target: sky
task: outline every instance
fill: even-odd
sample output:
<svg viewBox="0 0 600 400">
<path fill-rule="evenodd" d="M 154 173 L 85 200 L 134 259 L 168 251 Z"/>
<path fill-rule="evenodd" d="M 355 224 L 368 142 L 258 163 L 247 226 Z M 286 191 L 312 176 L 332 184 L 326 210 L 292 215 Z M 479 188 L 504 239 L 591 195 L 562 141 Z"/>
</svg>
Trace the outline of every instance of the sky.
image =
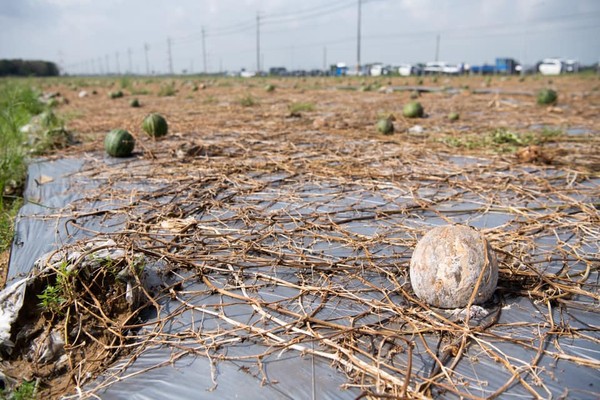
<svg viewBox="0 0 600 400">
<path fill-rule="evenodd" d="M 340 62 L 356 66 L 359 53 L 361 64 L 377 62 L 393 65 L 436 60 L 474 65 L 493 63 L 496 57 L 512 57 L 529 66 L 547 57 L 560 57 L 590 64 L 600 61 L 600 0 L 246 0 L 0 0 L 0 59 L 38 59 L 56 62 L 63 71 L 70 73 L 186 73 L 256 70 L 258 61 L 262 70 L 280 66 L 289 69 L 319 69 Z M 360 53 L 358 49 L 358 26 L 360 26 Z M 358 24 L 359 4 L 361 20 Z"/>
</svg>

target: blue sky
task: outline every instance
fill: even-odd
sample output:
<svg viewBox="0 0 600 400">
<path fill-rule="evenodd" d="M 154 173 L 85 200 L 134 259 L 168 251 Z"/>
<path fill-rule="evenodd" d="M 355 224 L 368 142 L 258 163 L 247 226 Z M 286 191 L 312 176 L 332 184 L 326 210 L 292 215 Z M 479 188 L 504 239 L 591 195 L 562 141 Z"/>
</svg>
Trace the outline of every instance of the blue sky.
<svg viewBox="0 0 600 400">
<path fill-rule="evenodd" d="M 69 72 L 121 72 L 146 72 L 146 53 L 150 70 L 160 73 L 169 71 L 168 38 L 171 38 L 172 65 L 175 72 L 189 71 L 200 72 L 206 67 L 209 72 L 224 70 L 255 69 L 257 63 L 256 40 L 257 15 L 260 16 L 260 58 L 263 69 L 282 65 L 290 69 L 312 69 L 339 62 L 355 65 L 357 60 L 357 30 L 358 0 L 172 0 L 0 0 L 0 58 L 44 59 L 58 62 Z M 440 37 L 439 60 L 477 64 L 494 61 L 495 57 L 513 57 L 526 64 L 533 64 L 543 58 L 557 56 L 577 59 L 588 64 L 600 61 L 600 0 L 362 0 L 361 61 L 393 64 L 435 60 L 436 36 Z M 203 28 L 206 59 L 203 52 Z"/>
</svg>

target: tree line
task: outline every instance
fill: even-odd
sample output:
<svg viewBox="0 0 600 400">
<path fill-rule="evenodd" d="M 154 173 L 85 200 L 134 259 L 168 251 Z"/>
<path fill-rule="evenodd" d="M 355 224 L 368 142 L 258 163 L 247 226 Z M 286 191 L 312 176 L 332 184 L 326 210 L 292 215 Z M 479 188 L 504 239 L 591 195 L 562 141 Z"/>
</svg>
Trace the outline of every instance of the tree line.
<svg viewBox="0 0 600 400">
<path fill-rule="evenodd" d="M 0 59 L 0 76 L 59 76 L 59 70 L 56 64 L 52 62 L 37 60 L 29 60 L 13 59 L 15 60 Z"/>
</svg>

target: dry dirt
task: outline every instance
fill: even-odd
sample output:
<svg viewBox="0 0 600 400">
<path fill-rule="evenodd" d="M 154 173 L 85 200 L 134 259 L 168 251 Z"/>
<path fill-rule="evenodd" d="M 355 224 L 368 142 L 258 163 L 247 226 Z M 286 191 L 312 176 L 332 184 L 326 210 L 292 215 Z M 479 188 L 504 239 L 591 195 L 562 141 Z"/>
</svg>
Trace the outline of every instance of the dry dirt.
<svg viewBox="0 0 600 400">
<path fill-rule="evenodd" d="M 128 129 L 136 138 L 136 150 L 144 159 L 153 160 L 156 152 L 161 152 L 160 165 L 166 166 L 164 151 L 184 161 L 187 156 L 208 156 L 259 152 L 269 162 L 276 163 L 279 169 L 294 173 L 294 167 L 286 164 L 296 146 L 300 150 L 305 143 L 322 143 L 323 153 L 342 154 L 345 141 L 354 141 L 344 158 L 354 177 L 366 176 L 374 168 L 376 155 L 370 154 L 369 164 L 363 162 L 362 155 L 370 152 L 364 146 L 402 148 L 419 162 L 426 164 L 433 154 L 475 155 L 508 165 L 529 164 L 542 168 L 559 168 L 590 177 L 598 177 L 600 169 L 600 138 L 598 134 L 600 103 L 600 78 L 593 76 L 527 77 L 523 82 L 516 77 L 495 77 L 490 80 L 483 77 L 363 78 L 201 79 L 130 79 L 123 90 L 126 96 L 110 100 L 109 93 L 120 88 L 119 80 L 86 80 L 52 81 L 43 90 L 58 92 L 69 101 L 56 109 L 81 143 L 52 153 L 51 158 L 84 157 L 88 154 L 102 152 L 104 135 L 111 129 Z M 169 122 L 169 140 L 154 142 L 141 130 L 141 121 L 149 112 L 160 112 Z M 402 116 L 402 107 L 416 95 L 427 113 L 425 118 L 410 119 Z M 559 94 L 558 104 L 550 106 L 536 105 L 536 91 L 546 87 L 555 88 Z M 69 387 L 70 372 L 54 380 L 49 378 L 45 383 L 51 387 L 45 395 L 57 396 Z M 394 117 L 395 133 L 387 136 L 377 132 L 375 125 L 378 119 L 390 115 Z M 346 171 L 323 162 L 323 172 L 342 176 Z M 22 370 L 25 378 L 32 377 L 36 366 L 29 367 L 25 364 L 14 364 Z M 166 85 L 171 85 L 177 92 L 172 96 L 159 96 L 158 92 Z M 461 118 L 453 123 L 447 117 L 450 112 L 458 112 Z M 141 108 L 133 108 L 128 104 L 135 96 L 141 103 Z M 264 90 L 267 83 L 275 84 L 275 91 Z M 227 139 L 224 145 L 217 142 L 221 134 Z M 90 374 L 96 374 L 103 366 L 99 364 Z M 92 357 L 95 349 L 89 349 L 88 357 Z M 280 156 L 269 160 L 269 154 Z M 185 169 L 178 165 L 178 173 Z"/>
<path fill-rule="evenodd" d="M 67 155 L 102 149 L 101 141 L 108 130 L 116 128 L 128 129 L 142 147 L 145 135 L 141 130 L 141 121 L 148 112 L 159 112 L 167 118 L 171 133 L 191 142 L 209 134 L 233 132 L 243 137 L 245 133 L 260 132 L 266 138 L 284 138 L 287 133 L 305 131 L 307 137 L 324 133 L 363 138 L 371 138 L 395 143 L 410 142 L 422 144 L 425 149 L 435 147 L 438 151 L 456 154 L 466 153 L 503 154 L 516 160 L 513 153 L 517 148 L 485 145 L 478 142 L 494 131 L 502 129 L 523 134 L 530 132 L 539 133 L 544 127 L 564 131 L 571 129 L 583 134 L 553 138 L 547 141 L 561 141 L 562 145 L 550 144 L 540 149 L 532 149 L 529 153 L 543 152 L 524 157 L 525 161 L 552 163 L 597 170 L 599 165 L 597 132 L 600 107 L 600 79 L 594 75 L 586 77 L 528 77 L 522 82 L 516 77 L 487 79 L 483 77 L 435 78 L 308 78 L 229 80 L 225 79 L 153 80 L 132 80 L 129 88 L 123 89 L 126 97 L 110 100 L 107 94 L 120 88 L 119 82 L 96 82 L 102 85 L 47 88 L 60 92 L 70 102 L 58 110 L 69 118 L 68 127 L 80 135 L 85 144 L 66 150 Z M 402 117 L 402 108 L 409 100 L 413 90 L 403 90 L 389 93 L 391 88 L 409 88 L 415 86 L 424 89 L 457 89 L 437 92 L 421 92 L 417 100 L 424 106 L 426 118 L 409 119 Z M 540 106 L 536 104 L 536 91 L 547 87 L 554 88 L 560 94 L 556 106 Z M 376 132 L 375 125 L 379 117 L 394 115 L 396 135 L 384 136 Z M 159 89 L 170 83 L 176 90 L 176 96 L 158 96 Z M 312 111 L 291 112 L 291 107 L 299 103 L 311 105 Z M 134 96 L 140 100 L 142 108 L 130 108 L 129 103 Z M 415 124 L 423 127 L 423 134 L 406 132 Z M 460 120 L 452 123 L 447 117 L 450 112 L 459 112 Z M 277 87 L 272 93 L 265 90 L 268 81 Z M 77 94 L 84 89 L 89 95 L 80 99 Z M 146 90 L 151 94 L 130 94 Z M 371 91 L 360 91 L 370 84 Z M 591 137 L 586 132 L 597 133 Z M 244 101 L 253 105 L 243 106 Z"/>
</svg>

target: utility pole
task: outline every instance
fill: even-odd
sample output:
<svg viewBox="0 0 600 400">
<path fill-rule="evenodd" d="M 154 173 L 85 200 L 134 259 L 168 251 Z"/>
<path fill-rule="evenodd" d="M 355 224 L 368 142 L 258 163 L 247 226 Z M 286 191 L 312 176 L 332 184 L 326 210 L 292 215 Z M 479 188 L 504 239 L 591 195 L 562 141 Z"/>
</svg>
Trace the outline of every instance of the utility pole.
<svg viewBox="0 0 600 400">
<path fill-rule="evenodd" d="M 438 34 L 436 38 L 436 48 L 435 57 L 435 61 L 439 61 L 439 54 L 440 38 L 440 34 Z"/>
<path fill-rule="evenodd" d="M 256 57 L 257 73 L 260 72 L 261 68 L 260 63 L 260 16 L 258 12 L 257 11 L 256 24 Z"/>
<path fill-rule="evenodd" d="M 107 75 L 110 74 L 109 57 L 109 56 L 107 53 L 105 57 L 106 67 Z"/>
<path fill-rule="evenodd" d="M 205 75 L 207 72 L 207 65 L 206 54 L 205 35 L 205 30 L 203 26 L 202 29 L 202 43 L 203 63 L 203 71 Z"/>
<path fill-rule="evenodd" d="M 98 59 L 99 73 L 100 75 L 104 75 L 104 70 L 102 62 L 102 58 L 100 56 Z"/>
<path fill-rule="evenodd" d="M 361 22 L 362 4 L 362 0 L 358 0 L 358 13 L 357 34 L 357 74 L 361 73 L 360 72 L 361 66 Z"/>
<path fill-rule="evenodd" d="M 116 72 L 119 76 L 120 72 L 119 57 L 119 52 L 116 52 Z"/>
<path fill-rule="evenodd" d="M 132 66 L 132 52 L 131 48 L 128 48 L 127 52 L 128 56 L 128 74 L 132 74 L 133 71 Z"/>
<path fill-rule="evenodd" d="M 148 55 L 149 47 L 147 43 L 145 43 L 144 46 L 145 55 L 146 71 L 146 75 L 150 75 L 150 71 L 149 64 Z"/>
<path fill-rule="evenodd" d="M 167 40 L 168 54 L 168 61 L 169 71 L 170 75 L 173 75 L 173 65 L 172 61 L 171 44 L 171 39 L 169 36 Z"/>
<path fill-rule="evenodd" d="M 327 49 L 326 45 L 323 49 L 323 71 L 326 71 L 327 69 Z"/>
</svg>

